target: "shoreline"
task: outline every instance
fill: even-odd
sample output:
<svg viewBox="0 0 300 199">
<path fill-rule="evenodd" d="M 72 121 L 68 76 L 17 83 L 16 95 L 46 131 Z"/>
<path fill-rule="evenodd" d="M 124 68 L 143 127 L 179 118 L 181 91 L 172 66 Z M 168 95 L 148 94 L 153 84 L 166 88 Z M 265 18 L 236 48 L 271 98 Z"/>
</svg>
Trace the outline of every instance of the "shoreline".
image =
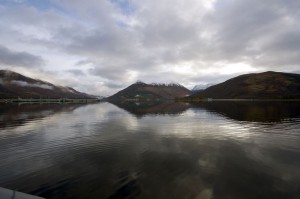
<svg viewBox="0 0 300 199">
<path fill-rule="evenodd" d="M 42 99 L 28 99 L 18 98 L 16 99 L 0 99 L 0 103 L 92 103 L 99 102 L 102 100 L 98 99 L 82 98 L 75 99 L 77 98 L 60 98 Z"/>
<path fill-rule="evenodd" d="M 201 99 L 186 99 L 182 98 L 180 99 L 176 99 L 177 102 L 205 102 L 222 101 L 236 101 L 255 102 L 264 101 L 268 102 L 268 101 L 272 102 L 279 101 L 277 102 L 283 101 L 287 101 L 287 102 L 289 101 L 300 102 L 300 99 L 215 99 L 211 98 Z"/>
</svg>

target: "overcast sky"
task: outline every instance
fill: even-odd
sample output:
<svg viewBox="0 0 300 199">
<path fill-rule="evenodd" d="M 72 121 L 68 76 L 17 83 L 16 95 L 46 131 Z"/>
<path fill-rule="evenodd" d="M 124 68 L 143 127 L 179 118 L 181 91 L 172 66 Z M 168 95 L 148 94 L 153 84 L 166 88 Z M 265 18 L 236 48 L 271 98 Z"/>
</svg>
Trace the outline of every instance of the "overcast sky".
<svg viewBox="0 0 300 199">
<path fill-rule="evenodd" d="M 177 82 L 189 88 L 197 84 L 216 83 L 244 73 L 265 71 L 300 72 L 300 0 L 295 0 L 0 0 L 0 69 L 7 69 L 64 86 L 70 86 L 87 93 L 102 95 L 109 95 L 139 80 L 149 83 L 154 82 L 166 83 Z"/>
</svg>

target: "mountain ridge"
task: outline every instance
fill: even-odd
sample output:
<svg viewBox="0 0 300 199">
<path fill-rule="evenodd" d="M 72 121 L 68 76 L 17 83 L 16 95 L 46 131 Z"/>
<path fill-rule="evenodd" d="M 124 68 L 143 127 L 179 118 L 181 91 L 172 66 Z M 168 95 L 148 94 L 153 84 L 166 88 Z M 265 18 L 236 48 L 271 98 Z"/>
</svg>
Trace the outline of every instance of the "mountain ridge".
<svg viewBox="0 0 300 199">
<path fill-rule="evenodd" d="M 107 98 L 108 101 L 137 100 L 151 100 L 166 99 L 164 100 L 170 99 L 174 99 L 178 97 L 183 97 L 191 94 L 191 91 L 183 86 L 182 85 L 173 83 L 169 84 L 161 84 L 155 83 L 147 84 L 143 82 L 139 81 L 135 83 Z"/>
<path fill-rule="evenodd" d="M 4 99 L 5 98 L 20 98 L 18 97 L 25 98 L 59 98 L 63 97 L 68 98 L 93 98 L 92 96 L 85 93 L 80 92 L 70 87 L 58 86 L 48 82 L 42 80 L 36 79 L 31 78 L 15 72 L 8 70 L 0 70 L 0 98 Z"/>
<path fill-rule="evenodd" d="M 202 98 L 225 99 L 300 99 L 300 74 L 269 71 L 266 72 L 245 74 L 235 77 L 228 80 L 219 84 L 212 86 L 204 90 L 191 95 L 190 98 Z"/>
</svg>

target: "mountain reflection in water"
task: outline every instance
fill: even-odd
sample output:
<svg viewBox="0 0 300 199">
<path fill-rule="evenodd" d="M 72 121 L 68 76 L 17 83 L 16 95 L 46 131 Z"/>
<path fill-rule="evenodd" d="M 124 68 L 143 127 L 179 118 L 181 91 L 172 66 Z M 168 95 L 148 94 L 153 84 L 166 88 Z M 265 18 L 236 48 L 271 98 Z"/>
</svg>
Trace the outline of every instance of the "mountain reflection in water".
<svg viewBox="0 0 300 199">
<path fill-rule="evenodd" d="M 88 105 L 25 105 L 0 108 L 0 186 L 45 197 L 49 199 L 68 198 L 158 198 L 232 199 L 275 198 L 279 199 L 299 198 L 300 194 L 300 125 L 299 104 L 295 102 L 284 103 L 240 102 L 207 102 L 198 104 L 155 103 L 151 104 L 122 104 L 117 106 L 107 103 Z"/>
<path fill-rule="evenodd" d="M 265 122 L 279 122 L 285 119 L 294 118 L 300 117 L 300 102 L 294 101 L 212 101 L 214 102 L 209 102 L 195 103 L 191 105 L 195 108 L 202 108 L 208 111 L 219 113 L 229 118 L 236 120 L 242 121 Z"/>
<path fill-rule="evenodd" d="M 21 104 L 23 103 L 7 104 L 3 103 L 1 104 L 0 105 L 0 128 L 2 128 L 20 126 L 27 122 L 33 121 L 37 119 L 40 119 L 51 116 L 51 115 L 56 114 L 60 112 L 71 112 L 83 105 L 79 104 L 33 104 L 27 103 Z"/>
<path fill-rule="evenodd" d="M 141 117 L 147 115 L 153 115 L 157 114 L 164 115 L 175 115 L 180 114 L 186 111 L 190 106 L 188 103 L 178 103 L 171 101 L 161 101 L 163 102 L 157 101 L 153 101 L 149 102 L 145 101 L 135 101 L 137 102 L 131 101 L 118 101 L 116 102 L 112 102 L 112 103 L 120 108 L 121 108 L 138 117 Z"/>
</svg>

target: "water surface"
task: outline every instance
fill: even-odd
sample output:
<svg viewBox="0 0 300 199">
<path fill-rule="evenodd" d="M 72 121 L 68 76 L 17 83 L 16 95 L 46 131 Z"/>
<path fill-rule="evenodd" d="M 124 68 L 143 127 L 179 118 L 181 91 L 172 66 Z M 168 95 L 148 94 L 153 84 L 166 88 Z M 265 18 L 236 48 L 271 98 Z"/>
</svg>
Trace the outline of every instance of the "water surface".
<svg viewBox="0 0 300 199">
<path fill-rule="evenodd" d="M 0 186 L 52 199 L 73 198 L 97 199 L 102 198 L 152 198 L 230 199 L 255 199 L 259 198 L 292 199 L 300 198 L 300 102 L 210 102 L 195 104 L 155 103 L 150 104 L 138 103 L 127 103 L 113 104 L 105 103 L 85 105 L 66 105 L 56 104 L 50 105 L 30 104 L 14 105 L 0 104 Z"/>
</svg>

